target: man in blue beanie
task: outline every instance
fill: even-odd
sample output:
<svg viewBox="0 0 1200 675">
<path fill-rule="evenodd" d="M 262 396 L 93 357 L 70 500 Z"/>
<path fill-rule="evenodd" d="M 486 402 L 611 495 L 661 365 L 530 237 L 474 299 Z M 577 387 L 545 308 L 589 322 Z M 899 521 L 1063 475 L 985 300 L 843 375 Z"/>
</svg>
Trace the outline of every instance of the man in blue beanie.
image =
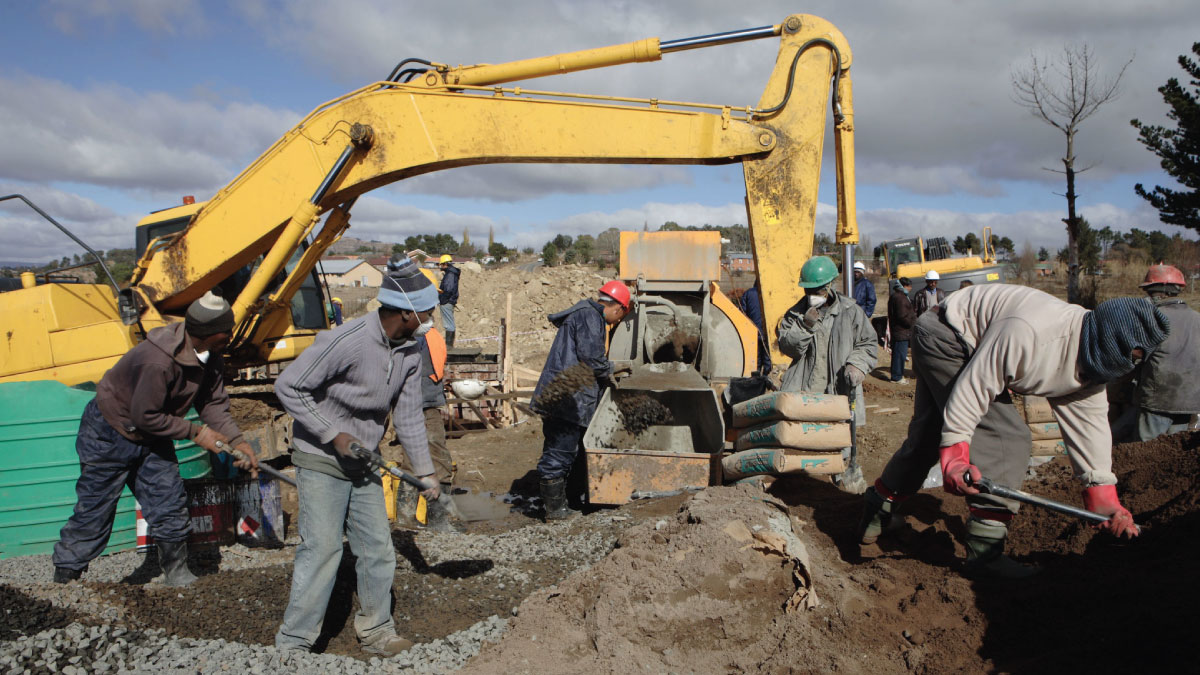
<svg viewBox="0 0 1200 675">
<path fill-rule="evenodd" d="M 412 642 L 397 635 L 391 611 L 391 594 L 396 564 L 381 479 L 351 452 L 354 442 L 376 451 L 385 430 L 387 415 L 392 412 L 396 437 L 403 445 L 415 473 L 426 480 L 426 499 L 438 499 L 439 491 L 429 453 L 422 409 L 422 358 L 417 339 L 433 326 L 432 313 L 438 298 L 432 283 L 407 259 L 384 277 L 378 296 L 380 309 L 323 333 L 277 378 L 276 393 L 285 410 L 295 419 L 292 457 L 298 471 L 300 544 L 296 552 L 290 600 L 274 643 L 281 649 L 310 650 L 319 635 L 343 550 L 343 530 L 355 555 L 359 608 L 353 624 L 364 651 L 391 656 L 412 647 Z"/>
<path fill-rule="evenodd" d="M 940 463 L 946 492 L 967 497 L 970 513 L 967 525 L 967 572 L 975 575 L 1014 579 L 1033 575 L 1038 569 L 1018 563 L 1003 554 L 1008 524 L 1019 509 L 1016 502 L 979 492 L 972 482 L 982 476 L 1018 488 L 1026 473 L 1032 442 L 1030 430 L 1014 407 L 1008 392 L 1046 397 L 1060 423 L 1069 459 L 1084 487 L 1083 500 L 1087 509 L 1110 517 L 1101 527 L 1118 536 L 1137 536 L 1131 513 L 1118 500 L 1112 463 L 1105 383 L 1128 373 L 1168 336 L 1168 319 L 1147 299 L 1121 298 L 1107 301 L 1090 311 L 1028 287 L 994 284 L 961 289 L 919 317 L 912 333 L 913 368 L 918 378 L 913 416 L 906 440 L 886 466 L 882 475 L 865 494 L 864 516 L 859 529 L 862 544 L 872 544 L 889 529 L 895 507 L 918 490 L 933 465 Z"/>
</svg>

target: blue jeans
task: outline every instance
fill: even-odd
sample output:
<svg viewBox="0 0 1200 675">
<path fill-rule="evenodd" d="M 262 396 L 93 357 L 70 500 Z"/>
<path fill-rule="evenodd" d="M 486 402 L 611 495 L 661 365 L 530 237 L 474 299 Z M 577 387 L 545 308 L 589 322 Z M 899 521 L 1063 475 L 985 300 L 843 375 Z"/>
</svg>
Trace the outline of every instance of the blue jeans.
<svg viewBox="0 0 1200 675">
<path fill-rule="evenodd" d="M 586 430 L 584 426 L 547 416 L 543 421 L 544 445 L 543 453 L 537 465 L 537 470 L 542 480 L 549 480 L 567 477 L 579 454 L 584 434 Z"/>
<path fill-rule="evenodd" d="M 441 304 L 439 307 L 444 329 L 447 332 L 456 331 L 454 317 L 455 305 Z"/>
<path fill-rule="evenodd" d="M 391 602 L 396 563 L 380 477 L 374 475 L 352 481 L 342 479 L 309 469 L 297 468 L 299 499 L 299 528 L 302 541 L 296 552 L 290 598 L 281 626 L 275 637 L 276 648 L 310 650 L 319 636 L 343 552 L 343 529 L 357 560 L 355 569 L 360 609 L 354 618 L 354 626 L 361 643 L 370 645 L 396 634 L 391 611 Z"/>
<path fill-rule="evenodd" d="M 904 368 L 907 357 L 909 344 L 908 340 L 892 341 L 891 370 L 891 381 L 896 382 L 900 381 L 904 376 Z"/>
<path fill-rule="evenodd" d="M 52 557 L 55 566 L 73 570 L 84 570 L 105 548 L 110 538 L 122 487 L 128 485 L 141 506 L 148 525 L 148 533 L 160 542 L 185 542 L 191 530 L 186 494 L 171 440 L 158 441 L 152 445 L 137 444 L 120 435 L 103 417 L 93 399 L 85 407 L 76 441 L 76 448 L 80 463 L 80 476 L 76 484 L 77 502 L 72 515 L 62 529 Z"/>
</svg>

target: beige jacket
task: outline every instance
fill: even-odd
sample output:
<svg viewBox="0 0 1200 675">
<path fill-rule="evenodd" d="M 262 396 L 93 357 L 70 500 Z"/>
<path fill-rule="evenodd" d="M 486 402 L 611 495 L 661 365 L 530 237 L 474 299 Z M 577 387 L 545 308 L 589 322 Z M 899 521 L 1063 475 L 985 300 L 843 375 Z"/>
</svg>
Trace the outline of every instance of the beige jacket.
<svg viewBox="0 0 1200 675">
<path fill-rule="evenodd" d="M 1086 486 L 1116 484 L 1111 457 L 1111 432 L 1107 417 L 1108 405 L 1104 385 L 1082 381 L 1077 363 L 1082 323 L 1088 310 L 1067 303 L 1041 291 L 1017 285 L 993 284 L 970 287 L 950 294 L 943 303 L 946 322 L 959 333 L 973 354 L 959 376 L 945 406 L 942 447 L 969 440 L 992 400 L 1007 388 L 1017 393 L 1047 397 L 1061 428 L 1067 451 L 1078 477 Z"/>
</svg>

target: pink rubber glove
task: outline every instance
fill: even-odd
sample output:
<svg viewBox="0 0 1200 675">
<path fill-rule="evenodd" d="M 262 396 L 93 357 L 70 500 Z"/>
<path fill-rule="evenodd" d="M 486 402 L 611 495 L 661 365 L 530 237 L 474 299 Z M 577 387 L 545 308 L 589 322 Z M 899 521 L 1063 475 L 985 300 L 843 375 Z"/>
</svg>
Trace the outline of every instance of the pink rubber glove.
<svg viewBox="0 0 1200 675">
<path fill-rule="evenodd" d="M 1115 536 L 1125 536 L 1131 538 L 1139 535 L 1140 531 L 1134 522 L 1132 515 L 1119 501 L 1115 485 L 1102 485 L 1086 488 L 1083 493 L 1085 508 L 1090 511 L 1103 515 L 1109 516 L 1109 520 L 1096 526 L 1111 532 Z"/>
<path fill-rule="evenodd" d="M 943 475 L 943 487 L 948 493 L 958 495 L 968 495 L 979 494 L 979 490 L 971 486 L 965 479 L 965 475 L 969 473 L 972 481 L 977 481 L 982 475 L 978 468 L 971 464 L 969 458 L 969 442 L 962 441 L 953 445 L 940 449 L 941 467 Z"/>
</svg>

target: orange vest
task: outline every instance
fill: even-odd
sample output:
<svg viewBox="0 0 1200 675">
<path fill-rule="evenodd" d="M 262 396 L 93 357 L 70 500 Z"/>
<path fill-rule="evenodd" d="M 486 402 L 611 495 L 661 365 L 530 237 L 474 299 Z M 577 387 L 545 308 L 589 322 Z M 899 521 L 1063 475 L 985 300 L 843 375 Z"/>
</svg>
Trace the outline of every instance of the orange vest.
<svg viewBox="0 0 1200 675">
<path fill-rule="evenodd" d="M 445 366 L 447 358 L 447 347 L 443 335 L 435 328 L 428 331 L 425 335 L 430 354 L 434 372 L 430 376 L 434 382 L 440 382 L 444 379 Z"/>
</svg>

